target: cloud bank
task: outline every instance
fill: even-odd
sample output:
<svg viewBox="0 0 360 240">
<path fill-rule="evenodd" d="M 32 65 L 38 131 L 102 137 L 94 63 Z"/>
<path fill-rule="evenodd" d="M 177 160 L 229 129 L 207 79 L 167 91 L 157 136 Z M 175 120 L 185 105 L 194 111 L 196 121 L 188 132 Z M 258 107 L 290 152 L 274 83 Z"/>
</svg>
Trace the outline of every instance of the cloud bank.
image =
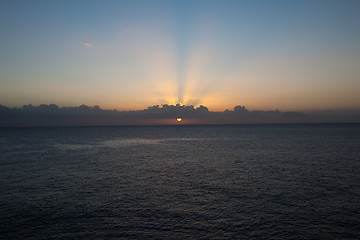
<svg viewBox="0 0 360 240">
<path fill-rule="evenodd" d="M 180 105 L 167 105 L 169 104 L 151 106 L 143 110 L 129 111 L 106 110 L 102 109 L 97 105 L 93 106 L 82 105 L 78 107 L 59 107 L 54 104 L 43 104 L 36 106 L 30 105 L 25 105 L 21 108 L 11 108 L 0 105 L 0 127 L 23 126 L 104 126 L 127 125 L 164 125 L 187 124 L 247 124 L 270 123 L 305 123 L 328 122 L 360 122 L 360 111 L 322 111 L 305 113 L 296 111 L 281 111 L 277 110 L 269 111 L 250 111 L 244 106 L 237 106 L 232 110 L 226 110 L 222 112 L 209 111 L 207 107 L 200 105 L 199 107 Z M 180 123 L 175 120 L 179 117 L 183 119 Z"/>
</svg>

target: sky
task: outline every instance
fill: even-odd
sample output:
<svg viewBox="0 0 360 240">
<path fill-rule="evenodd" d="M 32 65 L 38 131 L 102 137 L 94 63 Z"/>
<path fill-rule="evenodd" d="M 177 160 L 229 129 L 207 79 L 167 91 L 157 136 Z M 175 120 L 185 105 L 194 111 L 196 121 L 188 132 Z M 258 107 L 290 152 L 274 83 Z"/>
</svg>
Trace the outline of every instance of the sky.
<svg viewBox="0 0 360 240">
<path fill-rule="evenodd" d="M 60 106 L 99 105 L 104 109 L 139 110 L 151 105 L 180 103 L 197 106 L 203 105 L 214 111 L 222 111 L 241 104 L 252 110 L 309 111 L 327 109 L 360 109 L 360 1 L 354 0 L 301 0 L 242 0 L 140 1 L 136 0 L 126 1 L 65 1 L 31 1 L 1 0 L 0 5 L 0 104 L 9 107 L 19 107 L 25 104 L 37 105 L 54 103 Z"/>
</svg>

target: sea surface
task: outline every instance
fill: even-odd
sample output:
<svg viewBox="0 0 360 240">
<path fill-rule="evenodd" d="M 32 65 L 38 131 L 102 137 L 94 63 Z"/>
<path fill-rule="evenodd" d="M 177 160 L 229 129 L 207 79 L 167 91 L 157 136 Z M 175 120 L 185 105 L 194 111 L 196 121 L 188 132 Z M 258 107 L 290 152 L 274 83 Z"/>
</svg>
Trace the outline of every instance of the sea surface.
<svg viewBox="0 0 360 240">
<path fill-rule="evenodd" d="M 360 124 L 297 124 L 291 125 L 186 126 L 119 127 L 0 128 L 0 239 L 360 239 Z"/>
</svg>

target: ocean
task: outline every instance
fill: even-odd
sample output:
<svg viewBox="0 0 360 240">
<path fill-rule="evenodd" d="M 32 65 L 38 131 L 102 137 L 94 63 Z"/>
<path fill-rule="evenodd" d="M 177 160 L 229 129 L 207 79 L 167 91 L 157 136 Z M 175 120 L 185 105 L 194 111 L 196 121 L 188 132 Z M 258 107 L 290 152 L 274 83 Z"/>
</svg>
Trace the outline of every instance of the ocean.
<svg viewBox="0 0 360 240">
<path fill-rule="evenodd" d="M 0 128 L 0 239 L 360 239 L 360 124 L 270 124 L 262 125 L 196 126 L 85 127 Z"/>
</svg>

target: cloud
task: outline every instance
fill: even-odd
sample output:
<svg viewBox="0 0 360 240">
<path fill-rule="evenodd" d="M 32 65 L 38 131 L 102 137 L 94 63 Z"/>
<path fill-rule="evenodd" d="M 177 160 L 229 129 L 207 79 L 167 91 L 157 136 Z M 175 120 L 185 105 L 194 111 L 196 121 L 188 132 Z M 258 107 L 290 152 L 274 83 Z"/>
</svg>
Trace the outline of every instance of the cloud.
<svg viewBox="0 0 360 240">
<path fill-rule="evenodd" d="M 93 44 L 88 42 L 84 42 L 83 45 L 83 46 L 88 47 L 93 47 Z"/>
<path fill-rule="evenodd" d="M 251 111 L 242 106 L 237 106 L 232 110 L 227 110 L 223 112 L 217 112 L 209 111 L 207 107 L 203 106 L 198 107 L 182 105 L 167 105 L 169 104 L 151 106 L 143 110 L 127 111 L 105 110 L 96 105 L 92 106 L 82 105 L 78 107 L 59 107 L 54 104 L 42 104 L 38 106 L 34 106 L 29 104 L 19 108 L 10 108 L 0 105 L 0 126 L 87 126 L 112 125 L 145 125 L 178 124 L 176 120 L 179 116 L 183 119 L 182 124 L 238 124 L 261 123 L 289 123 L 344 122 L 360 122 L 360 113 L 358 110 L 352 111 L 326 111 L 310 112 L 306 113 L 294 111 L 287 111 L 283 112 L 278 110 L 268 111 Z"/>
</svg>

